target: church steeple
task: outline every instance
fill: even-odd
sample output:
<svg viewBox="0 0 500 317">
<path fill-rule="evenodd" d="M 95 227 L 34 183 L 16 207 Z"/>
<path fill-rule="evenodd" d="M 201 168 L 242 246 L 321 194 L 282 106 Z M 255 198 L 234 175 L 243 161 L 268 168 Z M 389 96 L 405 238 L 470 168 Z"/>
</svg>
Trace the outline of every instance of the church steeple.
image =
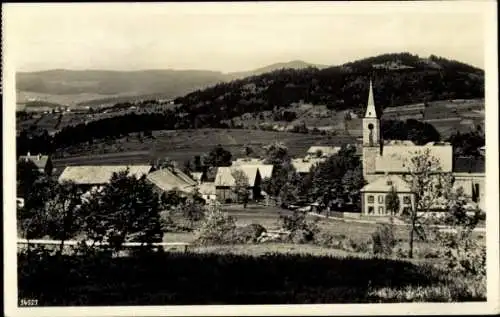
<svg viewBox="0 0 500 317">
<path fill-rule="evenodd" d="M 373 89 L 372 81 L 370 80 L 369 90 L 369 94 L 367 107 L 365 115 L 365 118 L 377 118 L 374 100 Z"/>
<path fill-rule="evenodd" d="M 373 147 L 378 146 L 380 138 L 380 123 L 376 113 L 374 100 L 373 89 L 372 81 L 370 79 L 370 84 L 368 101 L 365 116 L 363 119 L 363 142 L 364 146 Z"/>
</svg>

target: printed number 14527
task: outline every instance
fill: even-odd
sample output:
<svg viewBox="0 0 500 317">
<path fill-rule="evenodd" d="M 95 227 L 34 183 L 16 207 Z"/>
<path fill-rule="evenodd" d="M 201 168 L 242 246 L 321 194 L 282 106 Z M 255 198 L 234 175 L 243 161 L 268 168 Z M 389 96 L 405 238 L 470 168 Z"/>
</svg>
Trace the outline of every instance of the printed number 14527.
<svg viewBox="0 0 500 317">
<path fill-rule="evenodd" d="M 20 299 L 20 306 L 38 306 L 38 299 Z"/>
</svg>

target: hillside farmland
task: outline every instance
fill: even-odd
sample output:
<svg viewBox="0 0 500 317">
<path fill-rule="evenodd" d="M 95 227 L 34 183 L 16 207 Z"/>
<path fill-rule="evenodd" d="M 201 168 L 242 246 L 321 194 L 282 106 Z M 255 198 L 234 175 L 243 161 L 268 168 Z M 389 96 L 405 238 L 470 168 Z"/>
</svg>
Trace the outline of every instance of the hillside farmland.
<svg viewBox="0 0 500 317">
<path fill-rule="evenodd" d="M 313 145 L 337 145 L 356 142 L 352 137 L 342 136 L 328 136 L 282 132 L 276 132 L 256 130 L 220 129 L 200 129 L 198 130 L 174 130 L 153 131 L 153 138 L 139 138 L 136 134 L 113 141 L 97 142 L 91 145 L 82 145 L 65 149 L 64 152 L 57 153 L 54 163 L 56 168 L 66 165 L 89 164 L 114 164 L 127 163 L 131 164 L 146 163 L 154 158 L 165 157 L 182 162 L 188 159 L 192 159 L 195 155 L 203 155 L 219 144 L 229 151 L 236 157 L 241 156 L 240 152 L 243 145 L 249 145 L 258 153 L 264 145 L 277 141 L 285 143 L 289 149 L 291 155 L 304 155 L 308 148 Z"/>
</svg>

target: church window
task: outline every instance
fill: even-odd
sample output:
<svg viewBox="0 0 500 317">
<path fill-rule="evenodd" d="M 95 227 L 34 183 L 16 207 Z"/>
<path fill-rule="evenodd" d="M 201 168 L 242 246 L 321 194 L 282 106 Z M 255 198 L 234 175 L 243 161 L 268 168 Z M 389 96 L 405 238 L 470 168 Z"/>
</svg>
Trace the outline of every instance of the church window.
<svg viewBox="0 0 500 317">
<path fill-rule="evenodd" d="M 410 196 L 407 196 L 407 195 L 403 197 L 403 202 L 406 206 L 407 205 L 411 204 L 411 200 Z"/>
<path fill-rule="evenodd" d="M 369 195 L 367 201 L 368 199 L 368 203 L 374 203 L 374 196 L 373 195 Z"/>
<path fill-rule="evenodd" d="M 378 198 L 378 203 L 383 204 L 384 202 L 384 196 L 383 195 L 379 195 Z"/>
</svg>

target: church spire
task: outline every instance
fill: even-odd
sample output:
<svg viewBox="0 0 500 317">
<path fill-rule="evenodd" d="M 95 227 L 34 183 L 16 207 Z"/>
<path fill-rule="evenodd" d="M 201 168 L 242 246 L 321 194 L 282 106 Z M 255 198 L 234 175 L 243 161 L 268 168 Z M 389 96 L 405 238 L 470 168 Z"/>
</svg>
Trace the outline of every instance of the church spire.
<svg viewBox="0 0 500 317">
<path fill-rule="evenodd" d="M 366 112 L 365 114 L 365 118 L 377 118 L 374 100 L 373 89 L 372 82 L 370 79 L 369 93 L 368 102 Z"/>
</svg>

